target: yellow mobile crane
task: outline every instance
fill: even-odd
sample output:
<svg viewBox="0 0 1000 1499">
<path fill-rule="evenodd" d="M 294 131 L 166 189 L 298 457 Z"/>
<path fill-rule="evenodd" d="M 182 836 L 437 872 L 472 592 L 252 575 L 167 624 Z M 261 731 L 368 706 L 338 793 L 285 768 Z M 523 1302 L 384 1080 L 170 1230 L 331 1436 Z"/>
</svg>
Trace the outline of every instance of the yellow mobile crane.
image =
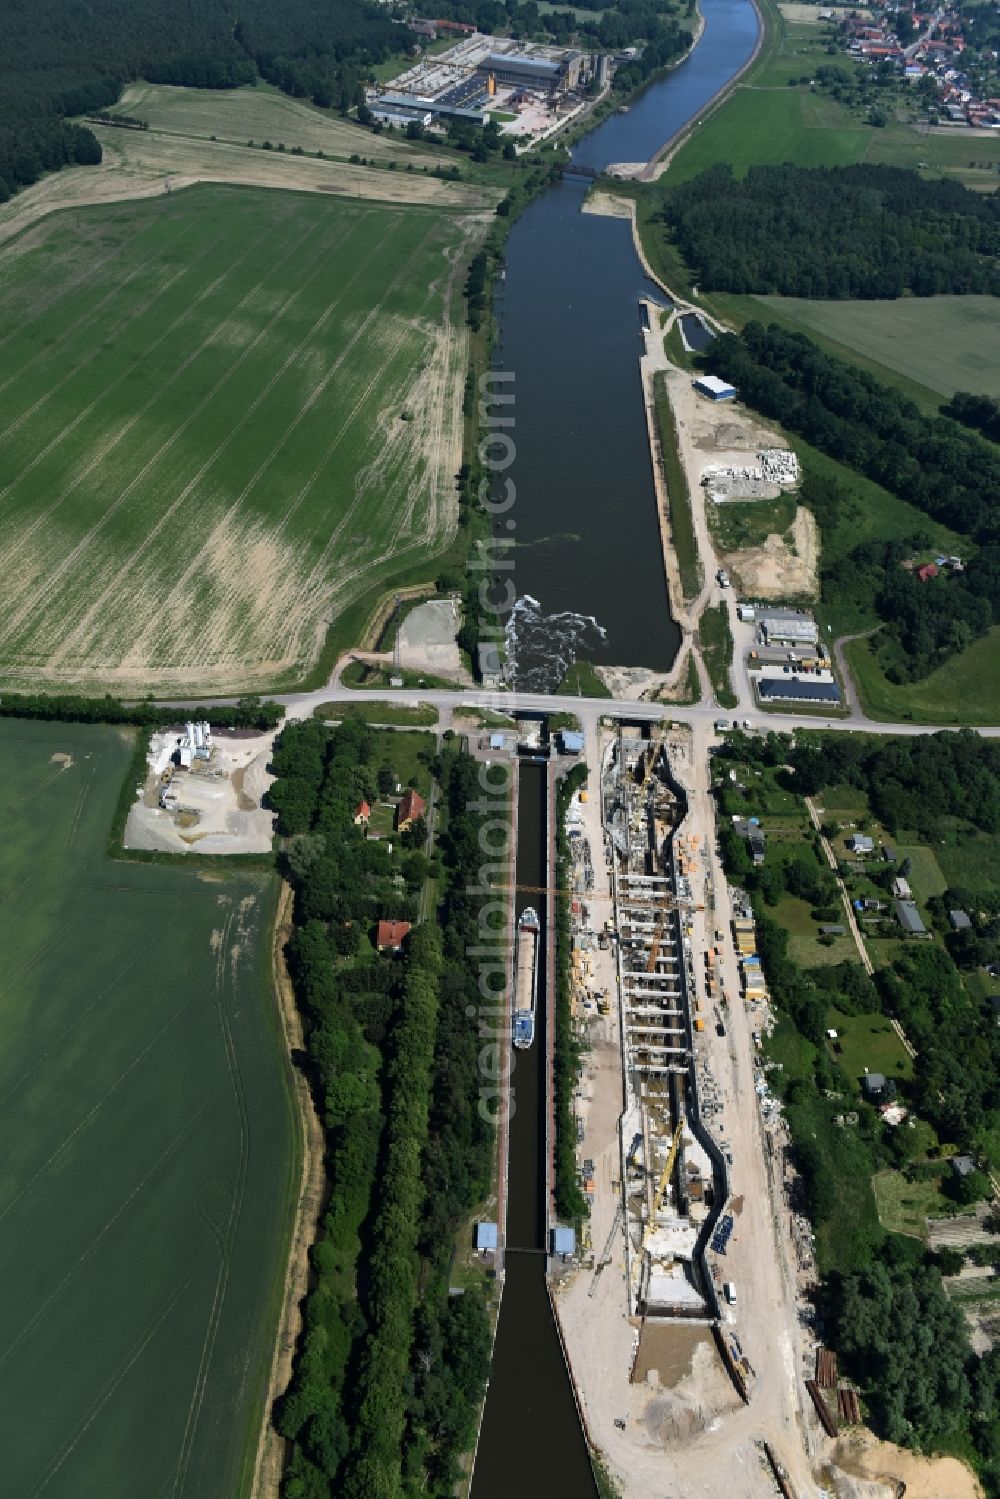
<svg viewBox="0 0 1000 1499">
<path fill-rule="evenodd" d="M 656 1218 L 663 1201 L 674 1167 L 684 1126 L 684 1119 L 680 1118 L 675 1129 L 667 1159 L 657 1185 L 649 1218 L 643 1236 L 643 1249 L 648 1248 L 648 1241 L 656 1227 Z"/>
</svg>

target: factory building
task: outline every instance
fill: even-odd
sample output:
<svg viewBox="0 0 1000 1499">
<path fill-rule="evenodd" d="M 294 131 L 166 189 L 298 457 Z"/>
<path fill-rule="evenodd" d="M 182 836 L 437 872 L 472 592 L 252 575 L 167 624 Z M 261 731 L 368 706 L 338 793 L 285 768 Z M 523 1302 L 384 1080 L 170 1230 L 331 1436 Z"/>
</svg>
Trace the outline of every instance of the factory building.
<svg viewBox="0 0 1000 1499">
<path fill-rule="evenodd" d="M 426 99 L 415 95 L 384 93 L 377 97 L 370 106 L 373 111 L 385 111 L 397 114 L 401 121 L 419 115 L 422 119 L 428 116 L 427 123 L 434 118 L 451 118 L 463 120 L 469 123 L 481 126 L 485 124 L 488 114 L 481 108 L 470 108 L 450 102 L 444 97 L 437 99 Z"/>
<path fill-rule="evenodd" d="M 411 122 L 416 122 L 425 128 L 431 125 L 433 118 L 432 112 L 423 105 L 417 104 L 406 106 L 386 103 L 381 100 L 371 108 L 372 118 L 382 124 L 391 127 L 401 127 Z"/>
<path fill-rule="evenodd" d="M 791 609 L 772 609 L 758 614 L 757 620 L 761 642 L 769 646 L 777 644 L 791 646 L 814 645 L 818 642 L 818 628 L 816 622 L 809 615 Z"/>
<path fill-rule="evenodd" d="M 484 77 L 493 78 L 498 85 L 546 92 L 576 88 L 579 84 L 585 61 L 585 54 L 578 52 L 568 52 L 557 60 L 520 53 L 504 53 L 492 52 L 477 65 L 476 71 Z"/>
<path fill-rule="evenodd" d="M 206 721 L 188 721 L 185 726 L 185 732 L 178 742 L 177 754 L 178 762 L 182 768 L 191 768 L 194 760 L 210 760 L 212 755 L 212 740 L 210 724 Z"/>
<path fill-rule="evenodd" d="M 602 53 L 595 57 L 595 76 L 598 87 L 602 90 L 606 88 L 610 82 L 610 55 Z"/>
</svg>

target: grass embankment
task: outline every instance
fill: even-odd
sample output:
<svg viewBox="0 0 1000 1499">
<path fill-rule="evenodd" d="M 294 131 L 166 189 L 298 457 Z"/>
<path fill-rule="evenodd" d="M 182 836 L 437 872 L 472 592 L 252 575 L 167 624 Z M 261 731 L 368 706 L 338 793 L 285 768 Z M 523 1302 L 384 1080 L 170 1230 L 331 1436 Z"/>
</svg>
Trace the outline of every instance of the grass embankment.
<svg viewBox="0 0 1000 1499">
<path fill-rule="evenodd" d="M 555 1027 L 553 1075 L 555 1130 L 554 1196 L 556 1212 L 564 1221 L 579 1224 L 587 1210 L 577 1174 L 573 1098 L 580 1072 L 581 1048 L 573 1032 L 570 967 L 572 942 L 571 933 L 570 899 L 567 893 L 571 860 L 565 819 L 573 794 L 587 782 L 587 765 L 579 764 L 558 783 L 556 798 L 556 880 L 559 892 L 555 896 Z"/>
<path fill-rule="evenodd" d="M 0 960 L 11 981 L 0 998 L 0 1086 L 8 1140 L 0 1202 L 4 1217 L 0 1261 L 6 1290 L 0 1320 L 6 1356 L 0 1368 L 5 1489 L 22 1494 L 46 1489 L 58 1469 L 57 1487 L 65 1493 L 162 1493 L 183 1473 L 191 1493 L 245 1495 L 249 1488 L 280 1305 L 288 1231 L 297 1189 L 292 1092 L 271 982 L 269 933 L 279 889 L 275 877 L 214 869 L 212 879 L 174 859 L 173 867 L 109 861 L 103 856 L 107 831 L 130 762 L 133 734 L 119 727 L 25 722 L 0 724 L 5 833 L 0 860 L 7 915 L 0 934 Z"/>
<path fill-rule="evenodd" d="M 665 376 L 658 372 L 654 378 L 655 411 L 665 483 L 668 496 L 671 543 L 676 556 L 682 589 L 685 599 L 689 601 L 696 597 L 701 587 L 702 574 L 687 479 L 679 453 L 674 415 L 670 404 Z"/>
<path fill-rule="evenodd" d="M 557 695 L 576 697 L 611 698 L 612 694 L 610 690 L 599 676 L 592 663 L 585 661 L 577 661 L 568 670 L 557 690 Z"/>
<path fill-rule="evenodd" d="M 712 607 L 707 607 L 702 613 L 698 628 L 698 636 L 703 659 L 711 681 L 716 700 L 721 707 L 730 709 L 736 706 L 738 700 L 731 687 L 730 670 L 733 653 L 733 640 L 725 603 Z"/>
<path fill-rule="evenodd" d="M 313 711 L 313 717 L 326 721 L 342 721 L 346 719 L 356 719 L 372 725 L 396 727 L 427 727 L 437 723 L 439 712 L 428 704 L 409 705 L 373 702 L 358 702 L 347 700 L 320 704 Z"/>
<path fill-rule="evenodd" d="M 404 689 L 438 689 L 453 690 L 456 685 L 454 680 L 403 668 L 374 666 L 355 660 L 346 667 L 340 677 L 341 685 L 350 688 L 363 689 L 391 688 L 394 681 L 400 682 Z"/>
</svg>

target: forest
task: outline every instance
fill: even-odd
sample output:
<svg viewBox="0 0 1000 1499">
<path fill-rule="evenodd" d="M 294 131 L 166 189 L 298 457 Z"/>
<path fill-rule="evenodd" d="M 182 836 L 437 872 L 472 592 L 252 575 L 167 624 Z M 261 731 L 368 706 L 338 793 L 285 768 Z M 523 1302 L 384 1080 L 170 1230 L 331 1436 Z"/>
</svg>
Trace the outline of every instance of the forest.
<svg viewBox="0 0 1000 1499">
<path fill-rule="evenodd" d="M 1000 1356 L 974 1354 L 965 1320 L 944 1289 L 942 1274 L 956 1274 L 965 1261 L 961 1251 L 928 1249 L 920 1239 L 888 1231 L 879 1220 L 869 1185 L 875 1172 L 893 1171 L 912 1181 L 934 1172 L 958 1211 L 991 1192 L 981 1169 L 962 1179 L 922 1158 L 930 1141 L 980 1157 L 992 1150 L 1000 1120 L 1000 1033 L 990 1006 L 972 997 L 960 977 L 961 943 L 909 942 L 869 977 L 854 960 L 804 969 L 789 956 L 789 935 L 773 911 L 786 892 L 825 908 L 832 897 L 831 877 L 819 860 L 783 858 L 770 847 L 765 865 L 754 868 L 728 817 L 741 809 L 741 792 L 724 773 L 717 783 L 723 861 L 729 875 L 751 893 L 759 951 L 780 1026 L 790 1028 L 796 1040 L 783 1046 L 784 1067 L 770 1076 L 783 1101 L 802 1187 L 802 1203 L 818 1233 L 823 1278 L 815 1299 L 829 1341 L 862 1391 L 869 1423 L 879 1436 L 925 1451 L 946 1450 L 971 1454 L 988 1496 L 1000 1496 Z M 894 834 L 915 828 L 923 839 L 960 838 L 1000 830 L 1000 746 L 967 732 L 900 739 L 798 733 L 794 744 L 785 736 L 729 736 L 717 757 L 752 786 L 759 774 L 796 797 L 846 785 L 864 791 L 873 812 Z M 916 1129 L 889 1128 L 862 1098 L 827 1040 L 831 1005 L 843 1016 L 883 1015 L 900 1021 L 917 1051 L 912 1076 L 896 1079 L 897 1097 L 920 1118 Z M 976 892 L 978 931 L 962 937 L 970 965 L 992 952 L 999 929 L 1000 887 L 992 895 Z M 966 894 L 949 890 L 930 910 L 936 925 L 947 926 L 945 907 Z M 980 1248 L 990 1264 L 1000 1262 L 1000 1241 Z M 856 1112 L 856 1127 L 844 1128 L 844 1098 Z M 894 869 L 868 875 L 888 887 Z M 832 920 L 827 909 L 812 915 Z"/>
<path fill-rule="evenodd" d="M 124 83 L 142 76 L 153 82 L 222 89 L 255 81 L 258 74 L 290 94 L 346 110 L 357 101 L 360 79 L 378 62 L 402 49 L 406 35 L 381 6 L 358 0 L 235 0 L 200 0 L 197 6 L 170 0 L 35 0 L 31 3 L 4 7 L 4 45 L 0 54 L 0 202 L 48 172 L 70 163 L 95 164 L 101 161 L 101 147 L 90 129 L 65 122 L 64 116 L 98 113 L 117 101 Z"/>
<path fill-rule="evenodd" d="M 948 415 L 930 418 L 897 390 L 883 385 L 866 372 L 826 354 L 803 335 L 750 321 L 740 335 L 724 334 L 713 341 L 702 362 L 735 385 L 742 400 L 842 463 L 871 478 L 935 520 L 970 538 L 979 548 L 962 571 L 922 581 L 904 566 L 912 557 L 912 548 L 928 542 L 918 535 L 903 543 L 865 542 L 841 560 L 823 566 L 823 600 L 861 603 L 885 621 L 898 647 L 888 668 L 894 680 L 909 681 L 925 675 L 1000 620 L 1000 522 L 993 497 L 1000 492 L 1000 450 Z M 803 501 L 813 509 L 822 530 L 834 526 L 845 495 L 835 482 L 809 476 L 803 488 Z"/>
<path fill-rule="evenodd" d="M 309 720 L 286 728 L 277 744 L 271 795 L 283 844 L 282 863 L 295 892 L 294 931 L 287 957 L 305 1024 L 308 1074 L 326 1137 L 330 1194 L 310 1256 L 314 1277 L 291 1385 L 274 1411 L 278 1430 L 293 1446 L 283 1492 L 290 1499 L 319 1499 L 334 1491 L 348 1499 L 453 1494 L 461 1457 L 472 1441 L 489 1365 L 491 1330 L 486 1301 L 474 1287 L 450 1297 L 449 1274 L 456 1232 L 488 1188 L 493 1132 L 478 1108 L 480 1042 L 466 1008 L 480 1006 L 476 969 L 469 955 L 481 941 L 479 903 L 469 892 L 478 882 L 480 815 L 468 809 L 483 800 L 475 763 L 448 742 L 432 765 L 445 803 L 447 830 L 430 865 L 422 849 L 423 829 L 399 841 L 367 839 L 352 818 L 358 800 L 374 801 L 396 783 L 400 736 L 351 721 L 333 730 Z M 403 956 L 373 952 L 368 935 L 380 916 L 416 921 L 420 889 L 429 874 L 443 892 L 436 919 L 413 927 Z"/>
<path fill-rule="evenodd" d="M 877 164 L 815 169 L 784 165 L 753 167 L 738 181 L 727 163 L 719 163 L 690 181 L 664 189 L 659 217 L 702 290 L 781 295 L 818 299 L 890 299 L 905 295 L 1000 293 L 1000 195 L 976 193 L 951 180 L 926 181 L 915 171 Z"/>
</svg>

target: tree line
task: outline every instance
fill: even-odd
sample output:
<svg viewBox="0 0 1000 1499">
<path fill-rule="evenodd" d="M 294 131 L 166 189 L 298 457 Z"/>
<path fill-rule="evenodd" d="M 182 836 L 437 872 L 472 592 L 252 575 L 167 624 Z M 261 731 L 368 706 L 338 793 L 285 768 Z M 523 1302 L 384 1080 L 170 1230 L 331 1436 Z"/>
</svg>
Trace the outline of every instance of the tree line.
<svg viewBox="0 0 1000 1499">
<path fill-rule="evenodd" d="M 813 168 L 779 165 L 753 167 L 739 180 L 728 163 L 716 164 L 691 181 L 664 188 L 659 218 L 700 286 L 705 290 L 818 298 L 895 298 L 903 295 L 1000 294 L 1000 195 L 973 192 L 950 179 L 926 181 L 915 171 L 880 165 Z"/>
<path fill-rule="evenodd" d="M 861 472 L 935 520 L 965 534 L 984 547 L 1000 543 L 1000 523 L 992 496 L 1000 492 L 1000 450 L 945 414 L 932 419 L 898 391 L 879 382 L 867 372 L 826 354 L 802 334 L 750 321 L 739 335 L 727 333 L 712 341 L 702 360 L 710 369 L 735 385 L 745 402 L 802 437 L 838 461 Z"/>
<path fill-rule="evenodd" d="M 282 861 L 296 894 L 289 962 L 304 1020 L 309 1075 L 326 1136 L 330 1195 L 311 1254 L 314 1282 L 305 1305 L 305 1328 L 290 1384 L 274 1415 L 293 1452 L 282 1491 L 292 1499 L 319 1499 L 332 1491 L 349 1496 L 451 1495 L 474 1430 L 489 1363 L 491 1332 L 486 1302 L 476 1290 L 449 1296 L 448 1276 L 457 1228 L 488 1189 L 493 1131 L 478 1109 L 480 1043 L 467 1011 L 481 1004 L 470 952 L 479 944 L 479 902 L 467 892 L 478 884 L 480 815 L 469 808 L 482 800 L 474 763 L 448 743 L 433 765 L 447 806 L 447 832 L 432 870 L 444 884 L 437 921 L 414 927 L 403 959 L 373 952 L 363 936 L 380 914 L 416 920 L 418 894 L 429 869 L 421 849 L 366 838 L 353 821 L 354 807 L 394 781 L 393 735 L 351 720 L 332 730 L 312 721 L 288 726 L 276 746 L 272 795 L 285 841 Z"/>
<path fill-rule="evenodd" d="M 126 702 L 110 695 L 98 698 L 78 694 L 4 693 L 0 697 L 0 716 L 86 723 L 116 723 L 152 727 L 167 727 L 179 723 L 185 715 L 196 710 L 157 704 L 147 699 Z M 276 727 L 285 712 L 282 705 L 272 700 L 261 700 L 257 695 L 244 695 L 234 704 L 205 704 L 196 709 L 211 718 L 212 724 L 218 727 L 255 728 L 262 730 Z"/>
<path fill-rule="evenodd" d="M 433 17 L 458 21 L 490 34 L 505 33 L 517 39 L 532 40 L 544 37 L 559 45 L 575 45 L 584 50 L 615 52 L 641 40 L 647 44 L 640 56 L 621 66 L 621 84 L 616 77 L 616 88 L 632 90 L 656 69 L 671 61 L 690 41 L 690 35 L 680 29 L 675 18 L 682 8 L 675 0 L 613 0 L 609 5 L 591 4 L 568 11 L 549 11 L 543 14 L 533 0 L 444 0 L 433 8 Z M 685 1 L 684 11 L 691 15 L 693 7 Z"/>
</svg>

